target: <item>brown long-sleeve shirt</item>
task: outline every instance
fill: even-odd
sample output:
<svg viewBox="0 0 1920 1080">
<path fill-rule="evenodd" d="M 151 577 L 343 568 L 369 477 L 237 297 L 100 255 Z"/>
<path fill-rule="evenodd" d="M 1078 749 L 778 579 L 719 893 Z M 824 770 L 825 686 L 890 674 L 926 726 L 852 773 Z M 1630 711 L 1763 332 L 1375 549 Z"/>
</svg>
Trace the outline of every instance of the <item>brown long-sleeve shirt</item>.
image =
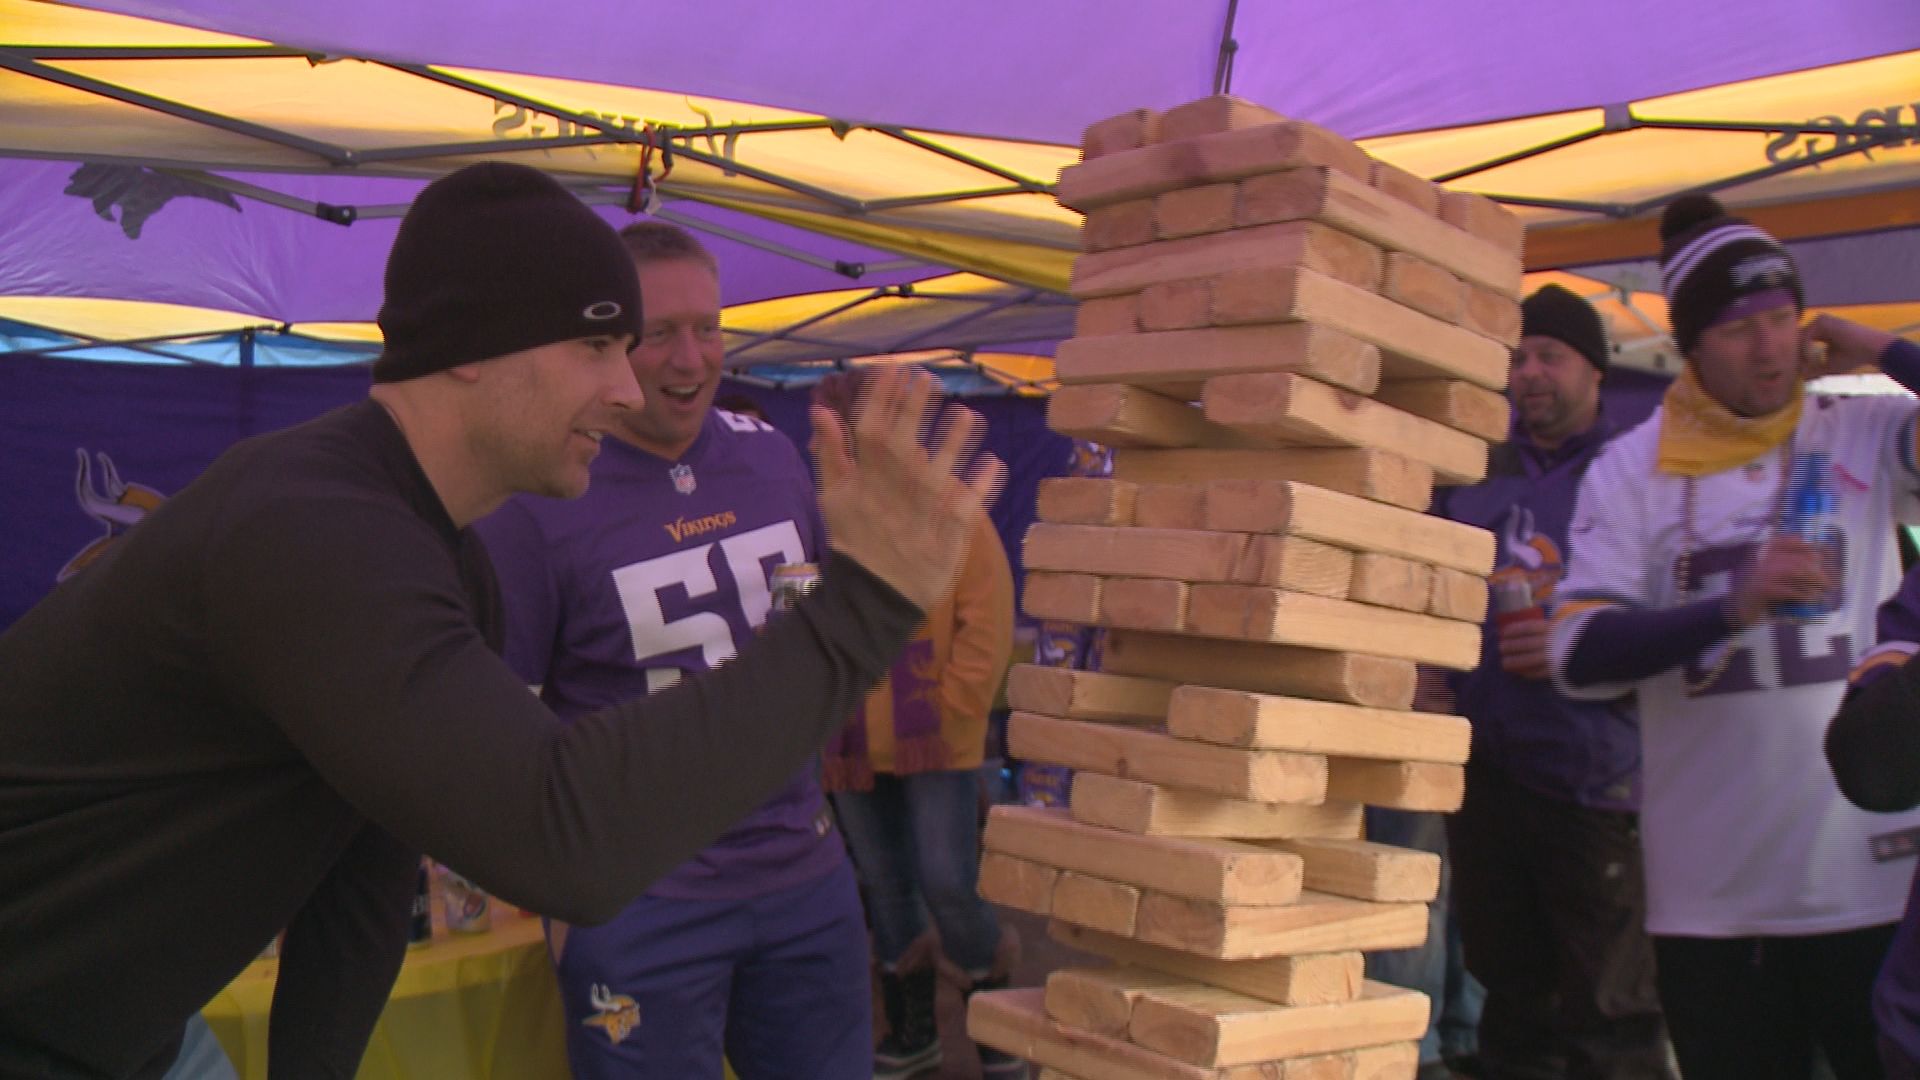
<svg viewBox="0 0 1920 1080">
<path fill-rule="evenodd" d="M 512 903 L 576 923 L 602 922 L 768 796 L 841 724 L 920 621 L 922 612 L 846 558 L 829 557 L 822 588 L 719 671 L 635 703 L 562 726 L 519 682 L 487 643 L 499 620 L 490 569 L 472 535 L 454 527 L 385 410 L 370 401 L 235 447 L 126 537 L 102 561 L 58 589 L 0 638 L 0 1075 L 136 1076 L 164 1069 L 184 1021 L 287 926 L 270 1046 L 275 1076 L 351 1075 L 403 954 L 417 852 L 428 852 Z"/>
</svg>

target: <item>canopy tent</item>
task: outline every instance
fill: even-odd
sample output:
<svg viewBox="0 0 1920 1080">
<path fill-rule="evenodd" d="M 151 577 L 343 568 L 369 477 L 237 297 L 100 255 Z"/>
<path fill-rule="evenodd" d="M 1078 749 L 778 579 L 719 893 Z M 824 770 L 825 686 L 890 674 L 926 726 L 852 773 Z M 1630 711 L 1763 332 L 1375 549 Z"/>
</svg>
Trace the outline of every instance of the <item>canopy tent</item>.
<svg viewBox="0 0 1920 1080">
<path fill-rule="evenodd" d="M 1529 264 L 1557 268 L 1644 258 L 1654 251 L 1653 209 L 1677 191 L 1724 185 L 1721 197 L 1787 238 L 1886 233 L 1861 279 L 1901 295 L 1831 298 L 1836 303 L 1920 301 L 1913 226 L 1920 223 L 1920 12 L 1905 0 L 1854 0 L 1813 12 L 1793 0 L 1632 2 L 1607 10 L 1498 0 L 1464 9 L 1399 0 L 1326 7 L 1292 2 L 1196 4 L 1175 0 L 989 2 L 939 10 L 852 0 L 786 6 L 741 0 L 675 5 L 576 0 L 529 15 L 518 3 L 420 2 L 395 11 L 367 0 L 265 8 L 232 0 L 108 0 L 78 7 L 0 0 L 0 218 L 0 317 L 84 339 L 123 337 L 99 305 L 69 305 L 49 324 L 7 306 L 16 297 L 156 300 L 364 343 L 371 318 L 392 221 L 425 177 L 485 156 L 539 163 L 621 221 L 643 171 L 639 200 L 701 228 L 720 246 L 729 305 L 858 285 L 859 306 L 838 295 L 753 312 L 799 309 L 783 328 L 728 312 L 737 362 L 783 362 L 915 349 L 976 349 L 1062 337 L 1070 310 L 1059 303 L 1078 220 L 1046 194 L 1085 122 L 1133 105 L 1166 106 L 1222 87 L 1345 133 L 1402 167 L 1505 199 L 1529 222 Z M 950 267 L 984 275 L 914 287 Z"/>
</svg>

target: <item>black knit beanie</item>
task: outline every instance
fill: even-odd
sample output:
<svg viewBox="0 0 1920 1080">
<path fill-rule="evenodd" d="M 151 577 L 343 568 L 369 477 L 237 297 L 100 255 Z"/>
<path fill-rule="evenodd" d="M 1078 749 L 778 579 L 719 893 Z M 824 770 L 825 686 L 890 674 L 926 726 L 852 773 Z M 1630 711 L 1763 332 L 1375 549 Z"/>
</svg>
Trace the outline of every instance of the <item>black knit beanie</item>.
<svg viewBox="0 0 1920 1080">
<path fill-rule="evenodd" d="M 1772 236 L 1744 219 L 1728 216 L 1719 202 L 1706 194 L 1681 197 L 1666 208 L 1660 228 L 1662 243 L 1660 262 L 1673 337 L 1683 355 L 1691 352 L 1701 332 L 1721 319 L 1728 309 L 1743 299 L 1772 290 L 1789 290 L 1797 311 L 1804 311 L 1805 301 L 1801 281 L 1790 253 Z"/>
<path fill-rule="evenodd" d="M 386 267 L 384 301 L 378 319 L 386 344 L 372 371 L 375 382 L 395 382 L 559 341 L 603 335 L 637 335 L 641 319 L 637 272 L 617 233 L 581 201 L 541 171 L 521 165 L 489 162 L 466 167 L 430 183 L 417 197 L 403 219 Z"/>
<path fill-rule="evenodd" d="M 1559 340 L 1575 350 L 1603 373 L 1607 370 L 1610 352 L 1603 321 L 1591 303 L 1565 287 L 1549 283 L 1526 298 L 1522 305 L 1522 336 L 1545 336 Z"/>
</svg>

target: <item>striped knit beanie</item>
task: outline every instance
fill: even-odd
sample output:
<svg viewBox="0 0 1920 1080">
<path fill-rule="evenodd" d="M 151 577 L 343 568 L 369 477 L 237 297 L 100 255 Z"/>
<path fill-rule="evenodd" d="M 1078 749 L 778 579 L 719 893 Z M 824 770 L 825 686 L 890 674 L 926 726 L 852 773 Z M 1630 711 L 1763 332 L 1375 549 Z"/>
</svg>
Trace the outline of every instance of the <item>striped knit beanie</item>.
<svg viewBox="0 0 1920 1080">
<path fill-rule="evenodd" d="M 1741 317 L 1791 301 L 1798 312 L 1806 305 L 1801 280 L 1790 254 L 1774 237 L 1745 220 L 1728 216 L 1719 202 L 1706 194 L 1681 197 L 1667 207 L 1662 219 L 1660 262 L 1673 337 L 1683 355 L 1691 352 L 1702 331 L 1719 322 Z"/>
</svg>

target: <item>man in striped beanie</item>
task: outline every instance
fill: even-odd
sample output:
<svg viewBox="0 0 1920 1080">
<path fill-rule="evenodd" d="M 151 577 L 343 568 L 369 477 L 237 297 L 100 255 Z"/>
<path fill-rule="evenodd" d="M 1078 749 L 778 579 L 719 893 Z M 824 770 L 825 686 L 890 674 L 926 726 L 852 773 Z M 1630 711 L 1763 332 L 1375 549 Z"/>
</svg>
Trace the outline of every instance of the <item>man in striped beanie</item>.
<svg viewBox="0 0 1920 1080">
<path fill-rule="evenodd" d="M 1671 204 L 1662 222 L 1662 267 L 1674 338 L 1688 363 L 1648 422 L 1610 443 L 1585 476 L 1570 528 L 1571 560 L 1557 596 L 1549 650 L 1554 679 L 1571 697 L 1595 700 L 1638 694 L 1642 744 L 1641 842 L 1660 997 L 1682 1072 L 1690 1080 L 1805 1076 L 1817 1045 L 1840 1077 L 1880 1077 L 1871 989 L 1906 900 L 1914 863 L 1883 840 L 1920 824 L 1920 814 L 1874 815 L 1847 803 L 1822 758 L 1822 739 L 1841 698 L 1849 669 L 1875 641 L 1875 608 L 1899 583 L 1893 521 L 1914 518 L 1916 404 L 1910 396 L 1834 396 L 1806 391 L 1807 377 L 1875 365 L 1909 388 L 1920 386 L 1920 346 L 1825 314 L 1801 327 L 1806 296 L 1792 256 L 1774 237 L 1702 195 Z M 1786 486 L 1797 463 L 1826 477 L 1839 544 L 1811 544 L 1780 529 Z M 1789 620 L 1780 604 L 1825 601 L 1831 609 L 1812 620 Z"/>
</svg>

